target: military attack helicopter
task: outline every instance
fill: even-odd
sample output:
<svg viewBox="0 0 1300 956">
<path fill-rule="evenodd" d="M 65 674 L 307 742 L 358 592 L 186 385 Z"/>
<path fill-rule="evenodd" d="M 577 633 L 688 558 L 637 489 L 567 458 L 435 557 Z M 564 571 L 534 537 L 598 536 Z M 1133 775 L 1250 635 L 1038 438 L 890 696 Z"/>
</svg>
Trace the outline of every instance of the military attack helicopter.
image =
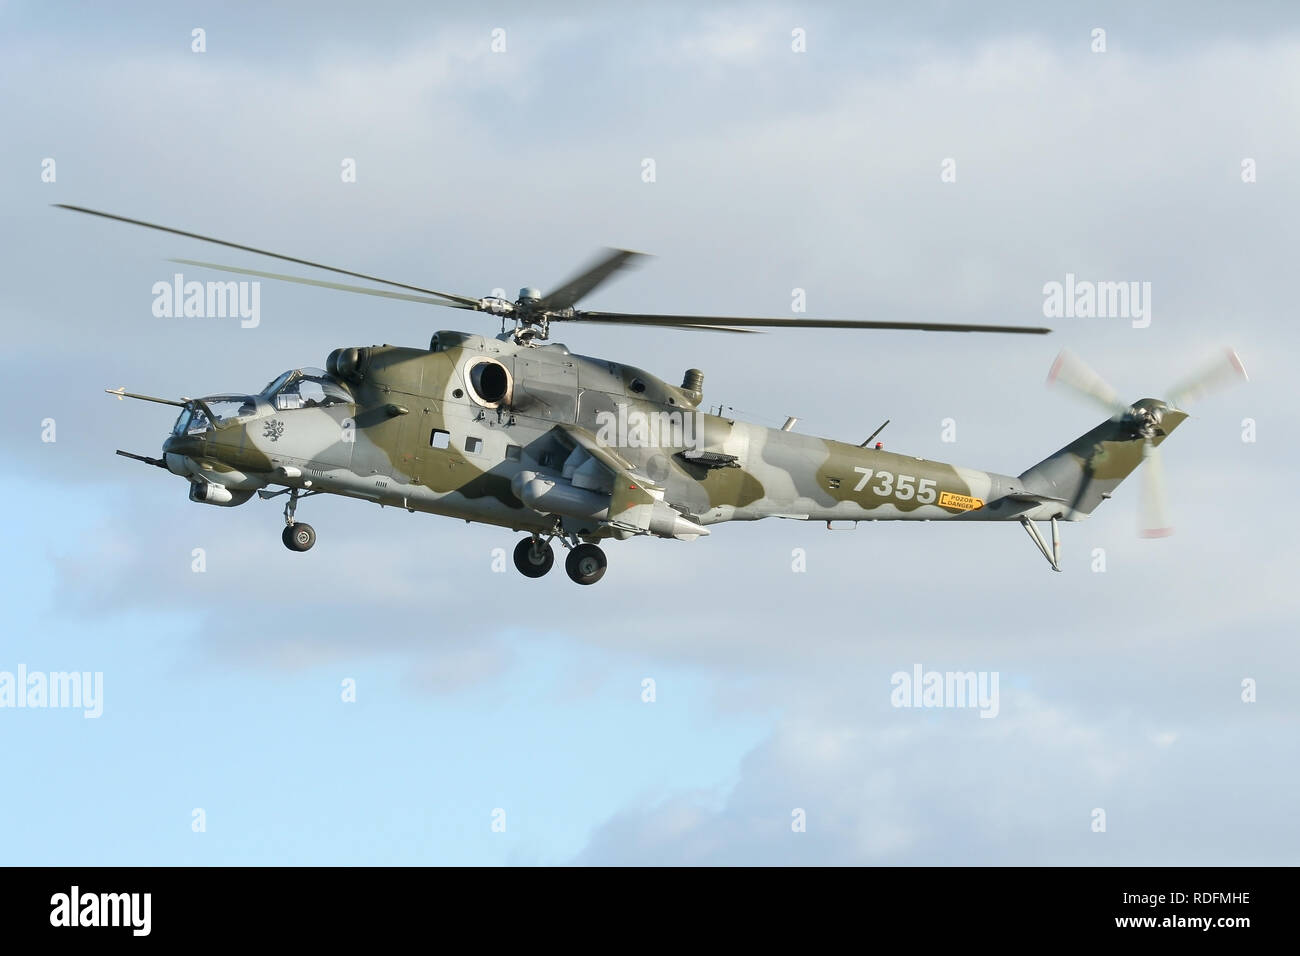
<svg viewBox="0 0 1300 956">
<path fill-rule="evenodd" d="M 502 320 L 499 336 L 439 330 L 425 349 L 379 345 L 337 348 L 328 355 L 324 367 L 286 370 L 258 393 L 169 399 L 110 389 L 112 394 L 181 408 L 160 458 L 116 452 L 187 479 L 191 501 L 226 507 L 285 495 L 283 542 L 293 552 L 312 549 L 317 533 L 295 517 L 299 501 L 317 494 L 334 494 L 526 532 L 513 551 L 516 568 L 526 577 L 540 578 L 554 566 L 554 541 L 567 550 L 565 568 L 572 581 L 589 586 L 604 577 L 608 561 L 598 541 L 645 536 L 693 541 L 718 523 L 775 517 L 831 523 L 885 520 L 1018 521 L 1054 571 L 1061 571 L 1059 522 L 1085 519 L 1148 457 L 1145 535 L 1167 535 L 1157 447 L 1188 416 L 1177 404 L 1246 375 L 1233 351 L 1162 400 L 1148 398 L 1129 404 L 1076 357 L 1062 352 L 1050 377 L 1103 404 L 1112 417 L 1016 477 L 884 451 L 874 434 L 859 446 L 806 435 L 745 422 L 703 410 L 703 373 L 689 368 L 678 386 L 631 365 L 580 355 L 549 339 L 552 323 L 577 322 L 746 333 L 765 328 L 895 329 L 966 333 L 1047 334 L 1047 328 L 904 322 L 643 314 L 578 310 L 579 301 L 642 256 L 611 248 L 588 268 L 547 294 L 525 286 L 514 301 L 495 296 L 475 298 L 402 283 L 79 206 L 60 207 L 367 281 L 383 289 L 181 259 L 175 261 L 215 270 L 484 313 Z M 1035 522 L 1051 523 L 1050 547 Z"/>
</svg>

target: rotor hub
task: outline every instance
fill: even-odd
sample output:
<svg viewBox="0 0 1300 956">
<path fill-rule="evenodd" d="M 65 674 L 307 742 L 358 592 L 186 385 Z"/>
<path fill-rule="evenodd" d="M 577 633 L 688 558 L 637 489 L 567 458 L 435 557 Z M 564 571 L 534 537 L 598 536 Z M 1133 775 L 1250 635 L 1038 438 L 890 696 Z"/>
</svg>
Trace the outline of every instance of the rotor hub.
<svg viewBox="0 0 1300 956">
<path fill-rule="evenodd" d="M 1140 404 L 1132 407 L 1129 412 L 1129 417 L 1136 435 L 1144 439 L 1151 439 L 1159 433 L 1163 416 L 1160 408 Z"/>
</svg>

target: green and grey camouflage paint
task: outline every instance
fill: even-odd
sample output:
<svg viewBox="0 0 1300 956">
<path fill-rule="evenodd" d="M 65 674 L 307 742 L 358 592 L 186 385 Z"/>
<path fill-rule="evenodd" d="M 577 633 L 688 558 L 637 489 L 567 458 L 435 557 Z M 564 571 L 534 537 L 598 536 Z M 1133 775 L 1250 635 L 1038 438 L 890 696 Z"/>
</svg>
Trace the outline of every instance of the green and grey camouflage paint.
<svg viewBox="0 0 1300 956">
<path fill-rule="evenodd" d="M 593 540 L 642 534 L 691 539 L 720 522 L 778 517 L 815 521 L 1082 519 L 1142 462 L 1143 433 L 1130 416 L 1106 421 L 1019 476 L 1004 475 L 756 425 L 703 413 L 700 374 L 692 369 L 680 388 L 632 366 L 572 354 L 563 344 L 529 345 L 462 332 L 438 332 L 427 350 L 388 346 L 335 350 L 328 371 L 353 401 L 278 410 L 273 393 L 245 397 L 245 413 L 195 434 L 174 434 L 163 447 L 168 469 L 197 483 L 227 490 L 207 496 L 208 502 L 234 506 L 266 486 L 303 488 L 531 532 L 564 534 Z M 611 421 L 638 415 L 690 424 L 670 443 L 609 438 Z M 1135 404 L 1153 417 L 1155 445 L 1183 421 L 1186 414 L 1151 398 Z"/>
</svg>

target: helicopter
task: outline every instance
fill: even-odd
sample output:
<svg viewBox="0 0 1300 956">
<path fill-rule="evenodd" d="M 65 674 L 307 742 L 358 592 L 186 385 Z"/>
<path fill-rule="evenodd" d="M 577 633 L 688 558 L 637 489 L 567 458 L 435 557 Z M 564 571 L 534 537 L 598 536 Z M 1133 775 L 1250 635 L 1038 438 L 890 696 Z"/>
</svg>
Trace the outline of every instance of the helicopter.
<svg viewBox="0 0 1300 956">
<path fill-rule="evenodd" d="M 678 386 L 629 364 L 574 353 L 549 337 L 553 322 L 598 323 L 746 334 L 765 328 L 893 329 L 959 333 L 1048 334 L 1049 328 L 942 323 L 649 314 L 580 310 L 577 303 L 619 272 L 637 264 L 643 254 L 613 248 L 548 294 L 525 286 L 514 300 L 447 293 L 80 206 L 59 207 L 370 282 L 365 286 L 185 259 L 172 260 L 202 268 L 482 313 L 500 319 L 500 335 L 438 330 L 426 348 L 374 345 L 335 348 L 320 367 L 288 369 L 258 392 L 171 399 L 108 388 L 108 393 L 181 409 L 158 458 L 117 450 L 117 454 L 186 479 L 191 501 L 219 507 L 239 506 L 252 498 L 285 498 L 283 544 L 304 553 L 316 544 L 316 531 L 296 517 L 299 502 L 316 495 L 332 494 L 524 532 L 513 552 L 514 565 L 525 578 L 541 578 L 554 567 L 556 541 L 566 550 L 565 571 L 575 583 L 590 586 L 603 578 L 608 564 L 601 542 L 639 537 L 693 541 L 723 522 L 779 518 L 840 524 L 883 520 L 1018 521 L 1053 571 L 1062 571 L 1059 522 L 1083 520 L 1146 460 L 1143 535 L 1168 535 L 1158 447 L 1188 416 L 1178 405 L 1247 375 L 1239 357 L 1231 350 L 1163 399 L 1145 398 L 1130 404 L 1076 356 L 1062 351 L 1049 377 L 1107 408 L 1110 417 L 1017 477 L 885 451 L 874 433 L 859 445 L 794 432 L 794 419 L 777 429 L 702 409 L 704 373 L 688 368 Z M 1037 525 L 1050 524 L 1050 546 Z"/>
</svg>

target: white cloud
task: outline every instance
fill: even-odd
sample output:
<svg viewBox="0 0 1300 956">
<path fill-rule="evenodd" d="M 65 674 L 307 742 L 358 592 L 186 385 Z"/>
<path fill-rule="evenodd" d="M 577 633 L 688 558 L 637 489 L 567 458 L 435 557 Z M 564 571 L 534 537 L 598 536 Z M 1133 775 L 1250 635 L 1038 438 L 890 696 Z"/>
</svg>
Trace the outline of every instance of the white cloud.
<svg viewBox="0 0 1300 956">
<path fill-rule="evenodd" d="M 9 57 L 0 72 L 14 155 L 59 157 L 59 186 L 9 177 L 0 186 L 14 222 L 4 251 L 16 280 L 0 287 L 11 401 L 0 424 L 15 483 L 35 482 L 114 512 L 61 546 L 60 612 L 91 616 L 167 606 L 204 615 L 195 660 L 276 672 L 373 654 L 389 657 L 415 690 L 442 692 L 496 679 L 514 664 L 503 634 L 527 626 L 552 643 L 612 651 L 610 659 L 686 667 L 713 680 L 719 710 L 783 716 L 771 740 L 745 758 L 734 790 L 647 799 L 599 828 L 584 859 L 624 862 L 1258 861 L 1292 855 L 1299 842 L 1278 796 L 1294 791 L 1297 661 L 1290 637 L 1300 598 L 1291 582 L 1298 544 L 1279 530 L 1278 508 L 1295 465 L 1290 359 L 1300 342 L 1278 303 L 1290 301 L 1292 237 L 1300 131 L 1290 122 L 1300 81 L 1296 32 L 1147 51 L 1132 37 L 1099 58 L 1048 30 L 929 46 L 888 39 L 894 58 L 874 58 L 876 34 L 819 23 L 796 67 L 784 14 L 766 7 L 759 15 L 689 14 L 680 30 L 645 25 L 645 11 L 608 23 L 509 21 L 509 54 L 491 56 L 481 25 L 408 25 L 409 42 L 376 50 L 338 39 L 293 59 L 227 52 L 199 61 L 108 43 L 31 78 L 42 53 Z M 1051 575 L 1017 527 L 867 526 L 843 536 L 794 522 L 723 528 L 696 544 L 637 541 L 611 547 L 611 572 L 579 598 L 564 579 L 530 582 L 489 573 L 490 548 L 513 543 L 502 533 L 346 501 L 308 502 L 321 540 L 310 556 L 289 555 L 278 543 L 279 505 L 255 502 L 230 512 L 187 504 L 181 481 L 111 458 L 114 447 L 154 454 L 170 418 L 95 394 L 107 384 L 177 395 L 256 387 L 283 368 L 318 363 L 337 344 L 416 343 L 463 318 L 296 288 L 264 289 L 266 321 L 256 333 L 152 320 L 147 292 L 180 242 L 49 211 L 50 200 L 82 202 L 464 293 L 555 282 L 593 246 L 614 241 L 660 253 L 660 261 L 601 293 L 595 307 L 785 314 L 792 286 L 808 289 L 811 314 L 1038 323 L 1042 283 L 1067 272 L 1154 282 L 1155 323 L 1143 333 L 1099 322 L 1063 324 L 1049 343 L 933 336 L 773 335 L 750 340 L 566 329 L 575 351 L 624 358 L 669 377 L 703 366 L 707 397 L 776 421 L 796 413 L 801 429 L 858 441 L 888 417 L 887 448 L 1015 472 L 1092 426 L 1096 417 L 1039 388 L 1055 348 L 1070 343 L 1126 391 L 1160 389 L 1224 338 L 1239 344 L 1255 381 L 1209 404 L 1165 447 L 1180 535 L 1167 543 L 1134 541 L 1130 485 L 1086 524 L 1065 527 L 1067 574 Z M 888 673 L 914 661 L 1021 676 L 995 721 L 887 710 Z M 1258 711 L 1237 701 L 1242 676 L 1261 679 Z M 1086 814 L 1108 806 L 1114 829 L 1094 840 Z M 53 413 L 61 443 L 43 447 L 34 424 Z M 341 157 L 359 158 L 356 190 L 338 182 Z M 1260 159 L 1259 184 L 1238 181 L 1241 156 Z M 188 572 L 191 547 L 209 549 L 207 577 Z M 1239 420 L 1258 417 L 1260 442 L 1242 445 Z M 960 442 L 941 444 L 938 422 L 956 416 Z M 658 158 L 659 183 L 638 181 L 644 155 Z M 790 810 L 808 809 L 809 833 L 790 834 Z M 790 573 L 790 548 L 807 549 L 809 573 Z M 958 183 L 939 183 L 939 161 L 957 159 Z M 437 607 L 440 641 L 415 624 Z M 1107 549 L 1107 573 L 1088 570 L 1093 547 Z"/>
</svg>

